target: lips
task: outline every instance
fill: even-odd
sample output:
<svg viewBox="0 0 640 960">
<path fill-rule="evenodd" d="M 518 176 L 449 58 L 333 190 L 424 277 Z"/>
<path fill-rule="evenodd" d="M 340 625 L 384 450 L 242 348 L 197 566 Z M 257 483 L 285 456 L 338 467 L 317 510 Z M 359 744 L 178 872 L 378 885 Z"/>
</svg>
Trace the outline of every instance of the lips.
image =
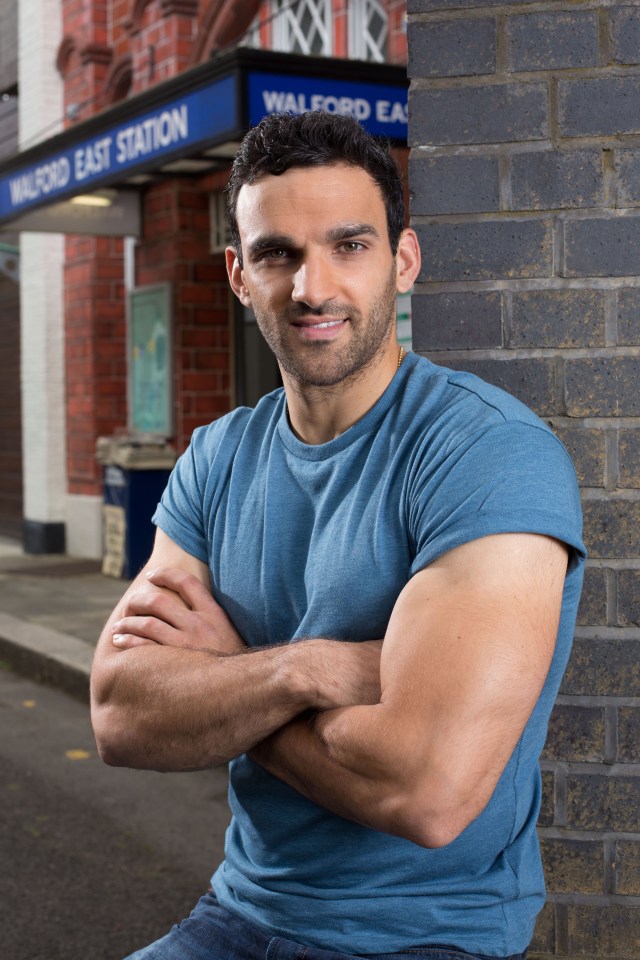
<svg viewBox="0 0 640 960">
<path fill-rule="evenodd" d="M 347 318 L 333 318 L 313 319 L 298 319 L 294 321 L 292 325 L 296 328 L 301 338 L 305 340 L 322 340 L 331 339 L 339 334 L 348 322 Z"/>
<path fill-rule="evenodd" d="M 305 326 L 313 327 L 317 329 L 327 329 L 338 325 L 344 322 L 343 320 L 331 320 L 315 324 L 302 324 Z"/>
</svg>

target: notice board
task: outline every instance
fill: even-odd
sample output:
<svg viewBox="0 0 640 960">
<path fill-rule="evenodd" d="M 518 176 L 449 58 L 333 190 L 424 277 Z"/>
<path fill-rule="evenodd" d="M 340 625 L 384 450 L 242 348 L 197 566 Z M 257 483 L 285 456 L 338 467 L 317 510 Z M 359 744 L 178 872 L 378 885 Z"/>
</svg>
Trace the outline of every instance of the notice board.
<svg viewBox="0 0 640 960">
<path fill-rule="evenodd" d="M 162 284 L 136 288 L 128 293 L 128 367 L 129 429 L 131 433 L 171 436 L 173 432 L 172 411 L 173 406 L 171 284 Z"/>
</svg>

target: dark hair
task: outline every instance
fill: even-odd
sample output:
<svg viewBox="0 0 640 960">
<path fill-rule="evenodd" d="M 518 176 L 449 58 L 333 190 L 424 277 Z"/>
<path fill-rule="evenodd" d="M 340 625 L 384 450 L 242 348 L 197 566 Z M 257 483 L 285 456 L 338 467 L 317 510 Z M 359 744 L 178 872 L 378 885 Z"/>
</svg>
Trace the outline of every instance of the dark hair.
<svg viewBox="0 0 640 960">
<path fill-rule="evenodd" d="M 242 264 L 242 254 L 236 212 L 238 196 L 242 186 L 255 183 L 267 174 L 278 176 L 293 167 L 317 166 L 344 163 L 363 168 L 380 188 L 386 209 L 389 239 L 392 252 L 396 254 L 405 219 L 404 203 L 400 173 L 391 155 L 388 143 L 374 138 L 352 117 L 315 111 L 299 115 L 273 114 L 267 116 L 244 137 L 234 161 L 227 189 L 227 212 L 231 235 L 231 241 Z"/>
</svg>

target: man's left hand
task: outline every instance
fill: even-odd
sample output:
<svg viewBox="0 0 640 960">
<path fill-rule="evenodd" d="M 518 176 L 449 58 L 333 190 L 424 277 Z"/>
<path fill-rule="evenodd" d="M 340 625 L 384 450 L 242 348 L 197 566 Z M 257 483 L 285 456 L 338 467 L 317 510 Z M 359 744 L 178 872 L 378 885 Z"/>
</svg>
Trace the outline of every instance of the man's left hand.
<svg viewBox="0 0 640 960">
<path fill-rule="evenodd" d="M 244 652 L 247 648 L 226 613 L 199 579 L 190 573 L 174 568 L 163 567 L 147 572 L 147 580 L 151 586 L 136 591 L 128 597 L 124 616 L 112 625 L 114 644 L 119 648 L 124 649 L 151 643 L 193 649 L 219 655 L 229 655 Z"/>
</svg>

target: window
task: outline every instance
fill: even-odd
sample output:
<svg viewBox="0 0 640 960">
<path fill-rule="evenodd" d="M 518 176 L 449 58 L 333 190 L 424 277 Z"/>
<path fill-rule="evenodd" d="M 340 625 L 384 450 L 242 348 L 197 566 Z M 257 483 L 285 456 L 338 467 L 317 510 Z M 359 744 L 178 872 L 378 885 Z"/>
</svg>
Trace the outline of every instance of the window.
<svg viewBox="0 0 640 960">
<path fill-rule="evenodd" d="M 272 0 L 273 26 L 273 50 L 302 54 L 330 56 L 332 52 L 332 14 L 330 0 L 294 0 Z"/>
<path fill-rule="evenodd" d="M 334 24 L 332 0 L 267 0 L 261 7 L 259 12 L 242 41 L 243 45 L 254 47 L 264 46 L 273 50 L 308 55 L 333 56 L 348 56 L 353 59 L 383 62 L 387 60 L 389 31 L 387 5 L 384 0 L 348 0 L 348 55 L 346 31 L 344 37 L 335 39 L 338 49 L 334 48 Z"/>
<path fill-rule="evenodd" d="M 351 58 L 385 63 L 387 56 L 388 20 L 387 11 L 384 4 L 378 0 L 351 0 L 349 8 L 349 50 Z"/>
</svg>

